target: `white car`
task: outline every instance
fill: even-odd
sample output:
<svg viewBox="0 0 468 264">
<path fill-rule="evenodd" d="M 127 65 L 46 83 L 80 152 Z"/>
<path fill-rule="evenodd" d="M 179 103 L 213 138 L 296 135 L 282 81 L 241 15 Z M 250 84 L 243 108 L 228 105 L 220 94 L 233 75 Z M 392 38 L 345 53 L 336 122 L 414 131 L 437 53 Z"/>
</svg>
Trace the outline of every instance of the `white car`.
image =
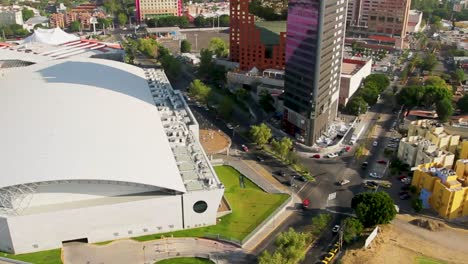
<svg viewBox="0 0 468 264">
<path fill-rule="evenodd" d="M 405 184 L 410 184 L 411 183 L 411 179 L 409 178 L 405 178 L 401 179 L 401 182 Z"/>
<path fill-rule="evenodd" d="M 338 156 L 336 153 L 331 153 L 326 156 L 329 158 L 334 158 Z"/>
<path fill-rule="evenodd" d="M 378 142 L 376 141 L 375 142 L 374 140 L 373 145 L 375 148 L 378 144 Z"/>
<path fill-rule="evenodd" d="M 351 182 L 347 179 L 344 179 L 342 180 L 338 183 L 342 186 L 347 184 Z"/>
<path fill-rule="evenodd" d="M 340 228 L 340 225 L 336 225 L 332 228 L 332 232 L 335 233 L 339 232 Z"/>
<path fill-rule="evenodd" d="M 381 178 L 383 177 L 379 175 L 375 172 L 371 172 L 370 174 L 369 172 L 369 177 L 376 178 Z"/>
</svg>

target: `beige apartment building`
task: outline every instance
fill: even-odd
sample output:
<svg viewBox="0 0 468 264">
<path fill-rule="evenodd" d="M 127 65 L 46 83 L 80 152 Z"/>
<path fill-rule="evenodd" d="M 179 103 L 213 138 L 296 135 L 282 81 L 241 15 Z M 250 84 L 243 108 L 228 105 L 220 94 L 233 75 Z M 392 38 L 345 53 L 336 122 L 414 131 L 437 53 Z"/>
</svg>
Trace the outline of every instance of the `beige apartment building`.
<svg viewBox="0 0 468 264">
<path fill-rule="evenodd" d="M 455 159 L 455 155 L 451 152 L 440 148 L 429 140 L 424 138 L 420 136 L 408 136 L 410 137 L 403 138 L 400 142 L 397 155 L 398 159 L 411 166 L 416 166 L 421 164 L 432 163 L 436 163 L 441 164 L 442 167 L 451 168 L 453 165 Z"/>
<path fill-rule="evenodd" d="M 135 0 L 136 7 L 136 15 L 137 19 L 141 22 L 147 19 L 156 18 L 166 16 L 181 16 L 183 8 L 182 7 L 182 0 Z"/>
<path fill-rule="evenodd" d="M 455 153 L 460 142 L 460 135 L 452 135 L 446 132 L 443 125 L 433 120 L 424 119 L 410 122 L 408 126 L 408 137 L 419 136 L 429 141 L 434 144 L 437 148 L 451 152 Z"/>
</svg>

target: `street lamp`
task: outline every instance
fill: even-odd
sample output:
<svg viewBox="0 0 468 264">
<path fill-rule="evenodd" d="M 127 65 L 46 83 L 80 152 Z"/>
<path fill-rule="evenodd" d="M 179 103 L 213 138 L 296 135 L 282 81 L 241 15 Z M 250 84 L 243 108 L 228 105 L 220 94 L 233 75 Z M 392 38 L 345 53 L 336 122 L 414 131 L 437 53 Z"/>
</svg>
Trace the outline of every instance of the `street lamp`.
<svg viewBox="0 0 468 264">
<path fill-rule="evenodd" d="M 197 39 L 198 35 L 197 33 L 194 34 L 195 38 L 195 50 L 198 51 L 198 37 Z"/>
</svg>

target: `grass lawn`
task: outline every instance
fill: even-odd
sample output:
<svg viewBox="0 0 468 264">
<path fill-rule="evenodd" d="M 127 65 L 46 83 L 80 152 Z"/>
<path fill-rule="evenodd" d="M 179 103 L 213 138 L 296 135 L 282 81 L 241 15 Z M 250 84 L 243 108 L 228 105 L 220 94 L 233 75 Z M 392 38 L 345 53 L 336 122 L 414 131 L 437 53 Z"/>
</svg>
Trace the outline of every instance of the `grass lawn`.
<svg viewBox="0 0 468 264">
<path fill-rule="evenodd" d="M 427 257 L 420 256 L 415 258 L 415 263 L 418 264 L 445 264 L 445 262 L 434 259 Z"/>
<path fill-rule="evenodd" d="M 207 234 L 219 234 L 222 236 L 242 240 L 289 197 L 285 194 L 270 194 L 265 192 L 244 176 L 244 184 L 245 188 L 240 188 L 240 183 L 239 181 L 241 174 L 230 166 L 217 166 L 215 170 L 222 183 L 225 185 L 225 196 L 232 207 L 233 212 L 219 219 L 218 225 L 188 230 L 184 230 L 168 233 L 143 236 L 133 238 L 138 241 L 146 241 L 160 238 L 163 234 L 165 237 L 172 235 L 176 237 L 201 237 Z"/>
<path fill-rule="evenodd" d="M 192 258 L 189 257 L 185 258 L 176 258 L 163 260 L 155 263 L 156 264 L 213 264 L 213 262 L 207 259 L 201 258 Z"/>
<path fill-rule="evenodd" d="M 36 264 L 60 264 L 62 263 L 61 258 L 61 249 L 54 249 L 52 250 L 43 251 L 32 253 L 26 254 L 22 254 L 14 255 L 1 252 L 0 255 L 2 257 L 19 260 Z"/>
</svg>

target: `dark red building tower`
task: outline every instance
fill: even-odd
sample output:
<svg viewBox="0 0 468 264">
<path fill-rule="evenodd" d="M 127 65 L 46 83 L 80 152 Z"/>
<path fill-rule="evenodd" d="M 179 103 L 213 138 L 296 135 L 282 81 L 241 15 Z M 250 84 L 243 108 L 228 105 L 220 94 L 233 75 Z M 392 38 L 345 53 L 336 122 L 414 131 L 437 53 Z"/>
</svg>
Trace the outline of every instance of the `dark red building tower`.
<svg viewBox="0 0 468 264">
<path fill-rule="evenodd" d="M 240 70 L 249 70 L 255 67 L 260 70 L 269 69 L 277 69 L 284 70 L 285 64 L 286 32 L 286 21 L 255 21 L 255 16 L 249 13 L 249 0 L 230 0 L 230 54 L 231 60 L 240 64 Z"/>
</svg>

